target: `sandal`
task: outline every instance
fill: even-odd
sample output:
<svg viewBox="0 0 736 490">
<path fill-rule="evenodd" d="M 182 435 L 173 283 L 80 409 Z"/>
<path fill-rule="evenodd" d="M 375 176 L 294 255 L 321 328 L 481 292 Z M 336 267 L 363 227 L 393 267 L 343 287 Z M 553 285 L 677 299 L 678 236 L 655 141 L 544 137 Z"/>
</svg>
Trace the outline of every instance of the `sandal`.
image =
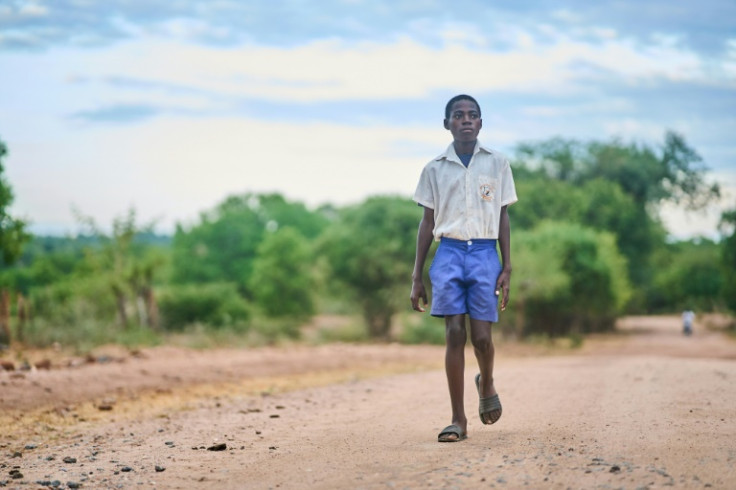
<svg viewBox="0 0 736 490">
<path fill-rule="evenodd" d="M 479 408 L 479 416 L 483 424 L 492 424 L 498 421 L 502 414 L 502 406 L 498 394 L 493 395 L 493 396 L 485 398 L 480 398 Z M 481 375 L 479 372 L 475 378 L 475 383 L 480 397 L 480 383 Z M 488 419 L 484 418 L 484 414 L 488 416 Z"/>
</svg>

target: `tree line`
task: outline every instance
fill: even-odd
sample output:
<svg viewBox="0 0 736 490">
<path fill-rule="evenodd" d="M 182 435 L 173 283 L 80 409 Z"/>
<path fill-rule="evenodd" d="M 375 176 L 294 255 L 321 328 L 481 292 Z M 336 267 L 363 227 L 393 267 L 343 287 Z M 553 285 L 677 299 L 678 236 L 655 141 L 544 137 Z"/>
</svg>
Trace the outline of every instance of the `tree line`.
<svg viewBox="0 0 736 490">
<path fill-rule="evenodd" d="M 352 206 L 310 209 L 277 193 L 230 195 L 212 209 L 202 212 L 193 224 L 178 224 L 172 236 L 157 235 L 154 223 L 140 223 L 133 208 L 113 221 L 109 232 L 86 216 L 77 216 L 83 231 L 74 237 L 33 236 L 26 231 L 28 224 L 6 213 L 14 197 L 9 183 L 2 178 L 2 158 L 8 150 L 0 141 L 0 327 L 0 344 L 14 338 L 33 344 L 103 342 L 129 335 L 135 341 L 156 339 L 159 333 L 199 328 L 209 331 L 258 332 L 266 338 L 298 337 L 301 325 L 320 312 L 360 313 L 368 338 L 391 338 L 393 324 L 410 310 L 408 299 L 420 208 L 407 197 L 391 195 L 373 196 Z M 659 147 L 616 140 L 584 142 L 559 138 L 518 145 L 511 161 L 520 200 L 511 207 L 513 277 L 511 304 L 499 323 L 504 332 L 518 336 L 533 334 L 566 335 L 611 329 L 616 318 L 622 314 L 671 312 L 691 308 L 701 311 L 736 311 L 736 208 L 722 213 L 720 242 L 702 238 L 670 242 L 658 214 L 661 205 L 669 201 L 696 211 L 719 197 L 719 186 L 708 182 L 708 169 L 682 136 L 668 131 Z M 440 327 L 410 321 L 416 342 Z"/>
</svg>

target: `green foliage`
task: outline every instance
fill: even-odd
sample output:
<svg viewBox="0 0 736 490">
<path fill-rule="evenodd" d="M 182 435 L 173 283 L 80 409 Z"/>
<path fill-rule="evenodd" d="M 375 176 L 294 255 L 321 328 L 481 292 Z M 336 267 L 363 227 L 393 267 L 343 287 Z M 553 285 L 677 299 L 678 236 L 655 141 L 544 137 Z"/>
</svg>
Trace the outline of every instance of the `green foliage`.
<svg viewBox="0 0 736 490">
<path fill-rule="evenodd" d="M 290 316 L 283 316 L 275 317 L 271 316 L 267 317 L 254 316 L 252 321 L 251 338 L 254 340 L 260 340 L 260 343 L 270 345 L 281 341 L 299 339 L 301 336 L 301 329 L 302 323 L 298 318 Z"/>
<path fill-rule="evenodd" d="M 34 318 L 42 318 L 50 324 L 54 324 L 62 328 L 75 328 L 76 324 L 88 319 L 94 323 L 113 323 L 115 319 L 115 298 L 111 295 L 99 293 L 107 289 L 107 278 L 103 276 L 90 276 L 85 278 L 76 277 L 61 281 L 39 288 L 34 289 L 30 297 Z"/>
<path fill-rule="evenodd" d="M 653 149 L 647 145 L 627 144 L 615 139 L 609 142 L 591 142 L 585 143 L 557 138 L 542 142 L 520 144 L 517 148 L 517 158 L 540 174 L 556 180 L 579 184 L 598 178 L 617 183 L 638 205 L 657 204 L 664 200 L 686 203 L 690 208 L 701 208 L 720 195 L 719 186 L 708 184 L 705 179 L 707 168 L 696 151 L 689 147 L 682 136 L 673 132 L 666 132 L 661 149 Z"/>
<path fill-rule="evenodd" d="M 346 287 L 362 310 L 371 338 L 385 338 L 389 336 L 392 316 L 407 305 L 407 283 L 412 273 L 418 223 L 421 217 L 421 210 L 410 200 L 392 196 L 376 196 L 368 199 L 361 204 L 344 209 L 332 227 L 326 232 L 321 248 L 322 253 L 328 259 L 331 277 Z"/>
<path fill-rule="evenodd" d="M 690 309 L 701 311 L 714 311 L 721 303 L 721 290 L 723 286 L 723 275 L 721 270 L 719 245 L 709 240 L 698 239 L 673 244 L 661 249 L 657 255 L 653 290 L 650 294 L 650 308 L 655 311 L 666 311 Z"/>
<path fill-rule="evenodd" d="M 651 253 L 665 241 L 665 231 L 660 222 L 648 214 L 645 207 L 638 205 L 630 195 L 625 193 L 618 184 L 599 178 L 587 181 L 579 188 L 582 198 L 584 211 L 579 222 L 584 226 L 597 230 L 609 232 L 614 235 L 618 249 L 627 258 L 629 279 L 636 285 L 645 288 L 649 282 L 651 275 Z"/>
<path fill-rule="evenodd" d="M 723 275 L 722 284 L 722 297 L 727 307 L 731 312 L 736 313 L 736 207 L 723 213 L 721 217 L 720 226 L 723 238 L 721 242 L 721 258 L 720 262 Z"/>
<path fill-rule="evenodd" d="M 640 293 L 631 305 L 638 311 L 645 311 L 651 298 L 646 295 L 651 289 L 652 267 L 652 255 L 656 249 L 664 246 L 666 235 L 658 216 L 658 205 L 664 201 L 682 203 L 692 209 L 701 208 L 719 196 L 719 186 L 705 182 L 707 170 L 696 151 L 689 147 L 680 135 L 668 131 L 661 149 L 652 148 L 646 145 L 625 144 L 618 140 L 585 143 L 557 138 L 546 141 L 519 145 L 517 152 L 517 185 L 521 199 L 514 207 L 512 217 L 516 225 L 528 230 L 544 219 L 567 220 L 599 230 L 614 232 L 618 248 L 627 259 L 629 277 Z"/>
<path fill-rule="evenodd" d="M 57 342 L 66 346 L 74 346 L 82 351 L 98 345 L 116 341 L 120 330 L 111 327 L 115 321 L 115 305 L 113 296 L 99 293 L 106 288 L 106 278 L 99 276 L 85 278 L 75 277 L 33 289 L 29 297 L 32 308 L 32 320 L 24 327 L 23 340 L 30 345 L 45 347 Z"/>
<path fill-rule="evenodd" d="M 140 226 L 133 210 L 113 222 L 111 233 L 102 232 L 90 218 L 81 217 L 89 233 L 72 238 L 34 237 L 26 243 L 25 223 L 5 214 L 13 195 L 1 172 L 6 147 L 0 142 L 0 286 L 24 294 L 30 303 L 31 318 L 23 329 L 27 343 L 43 346 L 56 342 L 86 349 L 105 342 L 157 343 L 161 334 L 144 326 L 153 317 L 157 300 L 168 339 L 199 335 L 200 345 L 241 342 L 262 344 L 298 338 L 303 322 L 318 311 L 354 316 L 357 307 L 365 322 L 317 332 L 318 341 L 355 341 L 390 337 L 393 316 L 406 309 L 421 209 L 409 200 L 394 196 L 376 196 L 342 209 L 328 204 L 313 212 L 276 194 L 230 196 L 191 226 L 179 225 L 172 239 L 152 234 L 153 225 Z M 520 201 L 511 207 L 513 271 L 510 308 L 500 316 L 502 329 L 541 338 L 564 336 L 577 346 L 585 332 L 609 328 L 623 311 L 664 312 L 690 307 L 707 311 L 726 306 L 736 313 L 736 208 L 723 214 L 720 244 L 705 240 L 669 243 L 657 213 L 662 201 L 678 202 L 691 208 L 701 207 L 719 194 L 717 186 L 706 184 L 706 169 L 697 153 L 678 135 L 668 132 L 660 148 L 619 142 L 582 142 L 558 138 L 520 146 L 514 172 Z M 410 315 L 397 337 L 408 343 L 444 343 L 443 323 L 427 315 Z"/>
<path fill-rule="evenodd" d="M 553 180 L 544 175 L 535 174 L 517 182 L 518 195 L 525 196 L 509 210 L 515 231 L 521 229 L 530 230 L 544 221 L 553 220 L 574 222 L 595 230 L 610 232 L 614 235 L 617 247 L 627 259 L 629 277 L 634 284 L 646 289 L 651 272 L 650 256 L 656 245 L 664 243 L 664 234 L 662 226 L 648 215 L 644 207 L 638 206 L 631 196 L 623 192 L 619 184 L 598 178 L 586 181 L 578 185 L 565 181 Z"/>
<path fill-rule="evenodd" d="M 11 217 L 8 213 L 8 208 L 12 204 L 14 197 L 10 185 L 3 177 L 3 173 L 4 169 L 2 159 L 7 155 L 7 146 L 0 140 L 0 266 L 5 266 L 10 265 L 17 260 L 21 253 L 23 245 L 30 237 L 26 230 L 26 224 L 23 220 Z"/>
<path fill-rule="evenodd" d="M 248 321 L 251 315 L 248 305 L 238 292 L 236 285 L 229 283 L 210 283 L 206 284 L 196 284 L 174 285 L 163 290 L 159 298 L 159 309 L 161 314 L 163 327 L 170 331 L 180 331 L 194 324 L 202 324 L 218 328 L 236 326 L 243 330 L 248 329 Z"/>
<path fill-rule="evenodd" d="M 514 290 L 511 312 L 518 333 L 542 332 L 554 336 L 601 330 L 611 328 L 615 317 L 622 312 L 631 295 L 626 271 L 626 262 L 617 249 L 613 235 L 572 224 L 557 222 L 545 222 L 534 230 L 517 233 L 514 238 L 514 271 L 513 282 L 518 285 Z"/>
<path fill-rule="evenodd" d="M 412 315 L 413 318 L 418 318 L 418 322 L 413 322 L 407 323 L 397 339 L 402 343 L 409 344 L 420 344 L 445 345 L 445 328 L 444 321 L 425 313 L 422 315 Z"/>
<path fill-rule="evenodd" d="M 307 319 L 315 313 L 314 282 L 311 272 L 311 251 L 304 238 L 298 231 L 290 227 L 285 227 L 267 235 L 258 247 L 249 288 L 257 305 L 270 317 L 289 317 Z"/>
<path fill-rule="evenodd" d="M 103 278 L 106 286 L 103 290 L 114 298 L 119 324 L 127 328 L 131 322 L 129 311 L 135 310 L 138 323 L 153 327 L 157 327 L 156 309 L 153 293 L 153 286 L 155 275 L 164 266 L 167 256 L 152 248 L 144 245 L 135 239 L 142 233 L 150 233 L 154 225 L 139 226 L 136 221 L 136 211 L 131 208 L 125 216 L 113 219 L 112 233 L 108 235 L 100 229 L 92 219 L 77 213 L 79 220 L 88 227 L 99 245 L 87 247 L 84 251 L 83 274 Z"/>
<path fill-rule="evenodd" d="M 520 200 L 509 208 L 509 213 L 514 232 L 520 229 L 532 229 L 540 222 L 552 219 L 564 219 L 574 222 L 580 222 L 583 215 L 586 211 L 583 193 L 581 189 L 570 182 L 555 180 L 545 175 L 536 174 L 525 178 L 516 177 L 516 187 Z"/>
<path fill-rule="evenodd" d="M 267 230 L 274 231 L 282 227 L 290 227 L 296 229 L 304 236 L 311 239 L 319 235 L 327 224 L 327 220 L 322 214 L 311 212 L 300 203 L 289 203 L 281 196 L 276 194 L 262 195 L 247 194 L 240 196 L 231 196 L 212 211 L 201 214 L 199 223 L 189 228 L 178 225 L 172 243 L 172 280 L 178 283 L 201 283 L 223 281 L 235 283 L 246 296 L 251 296 L 250 281 L 258 248 Z"/>
</svg>

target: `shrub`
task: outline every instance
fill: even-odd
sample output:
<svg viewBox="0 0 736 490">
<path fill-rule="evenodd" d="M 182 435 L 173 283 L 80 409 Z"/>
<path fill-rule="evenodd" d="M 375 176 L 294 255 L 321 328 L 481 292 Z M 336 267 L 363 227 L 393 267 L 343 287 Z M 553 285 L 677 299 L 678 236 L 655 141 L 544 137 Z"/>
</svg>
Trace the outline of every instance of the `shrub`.
<svg viewBox="0 0 736 490">
<path fill-rule="evenodd" d="M 515 234 L 514 242 L 516 251 L 513 256 L 515 276 L 511 281 L 518 284 L 512 305 L 519 330 L 524 333 L 541 332 L 554 336 L 612 329 L 616 316 L 622 312 L 631 295 L 625 260 L 618 251 L 612 234 L 590 230 L 575 224 L 555 222 L 546 222 L 532 231 Z"/>
<path fill-rule="evenodd" d="M 189 284 L 169 287 L 160 294 L 159 305 L 163 327 L 168 330 L 183 330 L 186 326 L 198 323 L 217 328 L 227 326 L 238 326 L 242 328 L 246 328 L 250 317 L 250 309 L 247 303 L 240 295 L 235 284 L 231 283 L 208 283 L 206 284 Z"/>
<path fill-rule="evenodd" d="M 398 340 L 403 343 L 408 344 L 420 344 L 445 345 L 445 325 L 443 319 L 432 317 L 428 311 L 420 316 L 419 321 L 406 324 L 399 336 Z"/>
<path fill-rule="evenodd" d="M 304 237 L 294 228 L 286 227 L 272 233 L 267 233 L 257 250 L 257 255 L 253 265 L 253 271 L 250 282 L 250 290 L 257 305 L 270 317 L 283 318 L 287 317 L 305 320 L 311 317 L 315 311 L 315 301 L 314 296 L 315 282 L 311 272 L 312 256 Z"/>
</svg>

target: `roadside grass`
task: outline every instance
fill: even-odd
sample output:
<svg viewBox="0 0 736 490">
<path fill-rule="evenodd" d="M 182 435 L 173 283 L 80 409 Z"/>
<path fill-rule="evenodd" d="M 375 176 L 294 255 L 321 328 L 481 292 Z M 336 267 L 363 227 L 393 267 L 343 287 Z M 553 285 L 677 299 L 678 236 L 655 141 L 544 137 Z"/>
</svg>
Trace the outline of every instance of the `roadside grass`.
<svg viewBox="0 0 736 490">
<path fill-rule="evenodd" d="M 22 333 L 17 331 L 17 326 L 11 324 L 16 340 L 21 333 L 22 338 L 3 348 L 7 351 L 53 349 L 62 350 L 72 355 L 85 356 L 99 346 L 114 344 L 131 350 L 162 345 L 199 349 L 226 347 L 245 348 L 302 343 L 308 345 L 318 345 L 330 343 L 356 343 L 375 342 L 368 334 L 360 314 L 347 314 L 341 311 L 317 315 L 307 322 L 287 318 L 273 319 L 257 313 L 246 322 L 215 326 L 198 323 L 182 326 L 173 332 L 136 325 L 124 328 L 112 321 L 78 320 L 71 326 L 60 325 L 41 318 L 36 318 L 26 324 Z M 426 313 L 402 312 L 395 316 L 389 341 L 410 345 L 445 345 L 445 332 L 443 321 Z M 565 351 L 582 349 L 586 341 L 586 335 L 578 334 L 556 337 L 538 333 L 519 339 L 515 336 L 504 335 L 505 331 L 500 325 L 494 332 L 494 342 L 499 345 L 510 344 L 545 350 Z M 701 321 L 705 328 L 719 330 L 736 340 L 736 318 L 726 315 L 703 315 Z M 0 358 L 9 358 L 7 354 L 0 345 Z"/>
</svg>

